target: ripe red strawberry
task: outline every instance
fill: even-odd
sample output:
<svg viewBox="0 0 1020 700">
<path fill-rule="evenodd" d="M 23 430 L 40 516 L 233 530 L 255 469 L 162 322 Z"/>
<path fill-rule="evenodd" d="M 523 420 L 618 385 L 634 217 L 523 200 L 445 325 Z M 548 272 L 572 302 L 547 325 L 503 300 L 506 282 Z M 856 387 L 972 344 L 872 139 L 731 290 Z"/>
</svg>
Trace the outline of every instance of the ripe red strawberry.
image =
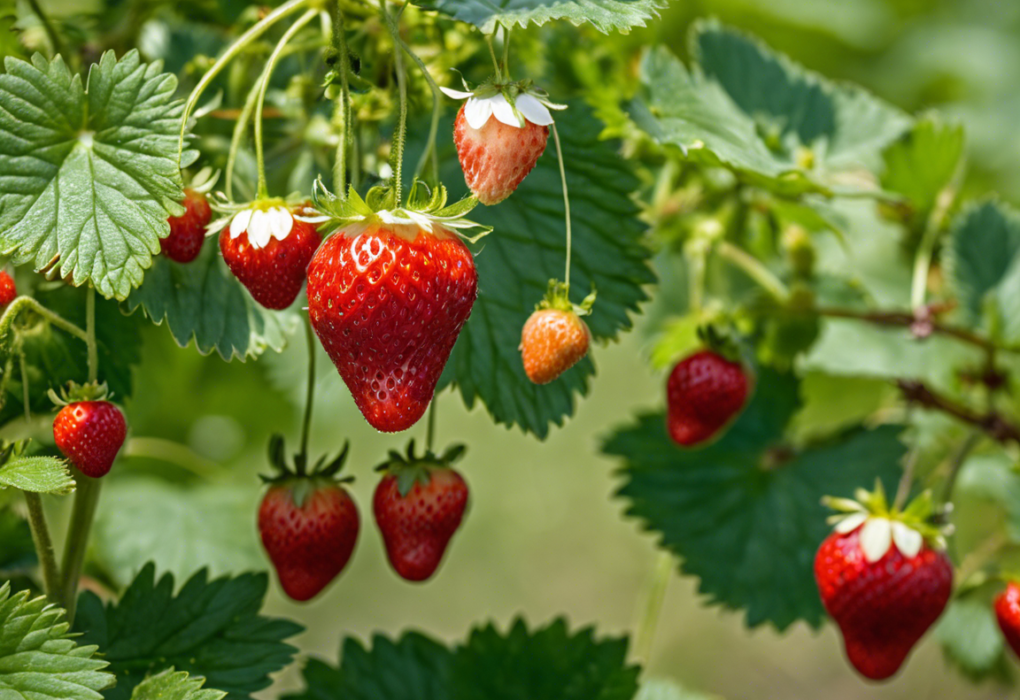
<svg viewBox="0 0 1020 700">
<path fill-rule="evenodd" d="M 413 225 L 371 224 L 351 224 L 328 239 L 316 254 L 308 268 L 308 297 L 310 322 L 367 421 L 379 431 L 392 432 L 408 429 L 423 416 L 461 328 L 470 314 L 477 293 L 477 275 L 472 254 L 454 233 L 436 226 L 431 233 Z"/>
<path fill-rule="evenodd" d="M 17 297 L 16 285 L 13 278 L 5 271 L 0 271 L 0 308 L 9 304 Z"/>
<path fill-rule="evenodd" d="M 447 466 L 424 465 L 420 462 L 409 464 L 403 462 L 391 467 L 376 489 L 374 496 L 374 515 L 384 541 L 390 563 L 400 576 L 409 581 L 424 581 L 433 575 L 441 562 L 449 541 L 460 525 L 468 501 L 468 487 L 460 474 Z M 448 463 L 455 457 L 436 460 L 440 464 Z M 413 443 L 408 455 L 413 459 Z M 463 448 L 455 448 L 457 456 Z"/>
<path fill-rule="evenodd" d="M 996 597 L 994 607 L 998 623 L 1006 640 L 1016 655 L 1020 657 L 1020 585 L 1016 582 L 1010 582 L 1005 590 Z"/>
<path fill-rule="evenodd" d="M 263 544 L 277 572 L 282 588 L 289 597 L 297 601 L 306 601 L 316 596 L 344 569 L 354 550 L 360 527 L 358 510 L 352 498 L 340 484 L 330 481 L 319 481 L 303 477 L 296 477 L 271 486 L 262 501 L 258 516 L 258 527 Z"/>
<path fill-rule="evenodd" d="M 732 362 L 710 350 L 702 350 L 679 362 L 672 370 L 667 383 L 667 403 L 668 407 L 667 426 L 671 438 L 681 446 L 692 446 L 700 444 L 712 438 L 738 414 L 745 404 L 749 392 L 750 382 L 743 366 L 737 362 Z"/>
<path fill-rule="evenodd" d="M 454 128 L 454 140 L 467 185 L 482 204 L 491 205 L 501 202 L 514 192 L 520 183 L 531 171 L 544 151 L 548 140 L 549 128 L 526 121 L 524 127 L 520 128 L 502 123 L 494 116 L 490 117 L 479 130 L 469 124 L 465 115 L 466 102 L 458 112 Z"/>
<path fill-rule="evenodd" d="M 943 551 L 934 549 L 914 532 L 917 541 L 903 549 L 917 549 L 904 555 L 896 540 L 901 538 L 894 530 L 890 540 L 889 529 L 905 526 L 877 517 L 845 533 L 835 532 L 824 541 L 816 555 L 815 574 L 823 604 L 842 632 L 847 656 L 859 673 L 872 680 L 886 679 L 896 673 L 913 647 L 942 613 L 951 595 L 953 568 Z M 868 555 L 862 531 L 874 521 L 879 521 L 875 527 L 886 531 L 878 536 L 884 539 L 876 551 Z"/>
<path fill-rule="evenodd" d="M 279 310 L 289 307 L 297 297 L 305 280 L 308 265 L 322 239 L 313 225 L 292 217 L 293 213 L 282 207 L 273 207 L 266 210 L 246 210 L 235 216 L 230 225 L 221 232 L 219 241 L 222 255 L 231 271 L 248 290 L 256 301 L 266 308 Z"/>
<path fill-rule="evenodd" d="M 523 328 L 520 346 L 525 372 L 534 384 L 546 384 L 552 382 L 586 355 L 590 344 L 591 335 L 587 325 L 575 312 L 558 309 L 541 309 L 532 313 Z"/>
<path fill-rule="evenodd" d="M 205 226 L 211 221 L 212 211 L 210 205 L 202 193 L 186 188 L 184 191 L 185 197 L 182 203 L 186 209 L 185 213 L 178 217 L 169 217 L 170 235 L 160 241 L 162 253 L 170 259 L 179 263 L 188 263 L 194 260 L 201 250 L 206 234 Z"/>
<path fill-rule="evenodd" d="M 108 473 L 126 437 L 127 426 L 123 415 L 117 407 L 106 401 L 81 401 L 66 405 L 58 413 L 53 424 L 54 440 L 61 451 L 86 477 L 99 478 Z"/>
</svg>

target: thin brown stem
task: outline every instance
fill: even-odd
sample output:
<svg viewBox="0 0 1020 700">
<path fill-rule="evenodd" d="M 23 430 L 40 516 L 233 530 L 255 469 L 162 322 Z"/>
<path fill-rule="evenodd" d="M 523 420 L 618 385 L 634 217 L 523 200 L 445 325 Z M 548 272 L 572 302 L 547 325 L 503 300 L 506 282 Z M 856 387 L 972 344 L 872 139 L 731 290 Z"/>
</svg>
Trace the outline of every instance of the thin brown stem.
<svg viewBox="0 0 1020 700">
<path fill-rule="evenodd" d="M 942 412 L 979 429 L 998 442 L 1012 442 L 1020 444 L 1020 427 L 1008 420 L 996 411 L 981 413 L 937 393 L 920 381 L 901 379 L 896 382 L 906 400 L 921 407 Z"/>
</svg>

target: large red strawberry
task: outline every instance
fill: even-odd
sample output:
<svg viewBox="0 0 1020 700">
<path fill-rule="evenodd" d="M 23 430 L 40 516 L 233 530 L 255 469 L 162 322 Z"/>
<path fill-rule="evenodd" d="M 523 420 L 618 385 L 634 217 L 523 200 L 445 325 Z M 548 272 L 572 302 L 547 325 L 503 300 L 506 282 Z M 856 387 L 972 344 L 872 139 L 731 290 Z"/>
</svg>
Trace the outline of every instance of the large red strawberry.
<svg viewBox="0 0 1020 700">
<path fill-rule="evenodd" d="M 211 220 L 212 210 L 204 194 L 186 187 L 184 191 L 185 197 L 182 203 L 186 210 L 180 217 L 169 217 L 170 235 L 160 241 L 163 254 L 175 262 L 188 263 L 194 260 L 201 250 L 206 234 L 206 226 Z"/>
<path fill-rule="evenodd" d="M 823 604 L 842 632 L 847 656 L 859 673 L 872 680 L 885 680 L 897 672 L 913 647 L 943 612 L 951 596 L 953 568 L 937 538 L 922 535 L 920 522 L 908 524 L 898 519 L 902 514 L 886 509 L 882 495 L 882 507 L 873 509 L 882 515 L 860 509 L 847 515 L 821 546 L 815 558 L 815 575 Z M 904 513 L 916 512 L 917 508 L 908 508 Z"/>
<path fill-rule="evenodd" d="M 53 423 L 53 432 L 56 445 L 67 458 L 86 476 L 98 478 L 108 473 L 126 437 L 127 426 L 123 415 L 117 407 L 107 401 L 81 401 L 68 404 L 59 411 Z"/>
<path fill-rule="evenodd" d="M 463 447 L 454 447 L 441 458 L 430 453 L 416 459 L 412 442 L 407 458 L 394 459 L 384 465 L 385 475 L 376 488 L 373 504 L 375 519 L 383 538 L 389 560 L 395 571 L 404 579 L 415 582 L 427 580 L 434 574 L 440 564 L 450 539 L 460 526 L 468 502 L 468 488 L 462 476 L 448 465 L 463 453 Z"/>
<path fill-rule="evenodd" d="M 698 445 L 711 439 L 741 411 L 747 399 L 750 387 L 750 381 L 743 365 L 729 360 L 710 350 L 702 350 L 679 362 L 672 370 L 667 383 L 667 428 L 672 439 L 680 445 L 686 447 Z"/>
<path fill-rule="evenodd" d="M 308 312 L 314 330 L 369 423 L 382 432 L 407 430 L 423 416 L 461 329 L 469 315 L 477 294 L 477 276 L 472 254 L 454 233 L 436 225 L 430 232 L 413 225 L 387 225 L 378 222 L 349 225 L 328 239 L 319 249 L 308 268 Z"/>
<path fill-rule="evenodd" d="M 283 309 L 289 307 L 297 297 L 304 283 L 308 265 L 322 239 L 313 225 L 294 217 L 299 210 L 292 212 L 280 205 L 263 209 L 258 207 L 240 212 L 220 234 L 220 247 L 223 257 L 231 271 L 248 290 L 256 301 L 268 309 Z"/>
<path fill-rule="evenodd" d="M 1005 590 L 996 597 L 994 608 L 999 626 L 1006 640 L 1016 655 L 1020 657 L 1020 584 L 1012 580 Z"/>
<path fill-rule="evenodd" d="M 549 133 L 549 126 L 541 126 L 526 120 L 523 126 L 505 124 L 494 115 L 488 118 L 481 127 L 476 128 L 471 125 L 465 113 L 468 105 L 464 104 L 459 111 L 454 125 L 454 140 L 467 185 L 480 202 L 486 205 L 494 205 L 508 198 L 534 167 L 545 149 Z"/>
<path fill-rule="evenodd" d="M 0 271 L 0 308 L 9 304 L 18 296 L 14 279 L 5 271 Z"/>
</svg>

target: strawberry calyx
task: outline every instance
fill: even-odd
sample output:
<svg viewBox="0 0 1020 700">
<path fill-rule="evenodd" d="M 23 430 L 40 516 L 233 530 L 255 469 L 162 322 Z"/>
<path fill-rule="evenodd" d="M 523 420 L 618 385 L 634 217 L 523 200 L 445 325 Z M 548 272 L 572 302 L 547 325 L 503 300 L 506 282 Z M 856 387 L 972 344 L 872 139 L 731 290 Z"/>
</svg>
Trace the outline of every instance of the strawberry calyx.
<svg viewBox="0 0 1020 700">
<path fill-rule="evenodd" d="M 335 484 L 344 484 L 353 482 L 354 476 L 340 478 L 338 475 L 345 464 L 349 453 L 350 444 L 348 440 L 336 456 L 322 455 L 309 470 L 306 454 L 294 453 L 291 463 L 287 461 L 285 440 L 281 434 L 273 434 L 270 439 L 268 447 L 268 454 L 270 466 L 275 473 L 271 475 L 260 475 L 260 479 L 267 485 L 285 485 L 292 489 L 296 504 L 300 507 L 308 496 L 324 486 Z"/>
<path fill-rule="evenodd" d="M 431 233 L 435 230 L 452 230 L 473 243 L 490 232 L 493 228 L 465 219 L 466 215 L 478 205 L 477 197 L 470 196 L 448 206 L 448 193 L 444 186 L 429 187 L 424 181 L 416 180 L 412 185 L 405 205 L 397 202 L 394 188 L 384 185 L 372 187 L 363 199 L 351 185 L 345 197 L 339 197 L 329 191 L 320 178 L 313 187 L 313 202 L 320 215 L 303 219 L 311 223 L 324 224 L 324 228 L 338 229 L 354 223 L 377 224 L 388 226 L 413 226 Z M 476 228 L 481 232 L 474 236 L 468 236 L 459 232 Z"/>
<path fill-rule="evenodd" d="M 406 497 L 416 482 L 426 486 L 431 480 L 432 471 L 439 469 L 448 469 L 464 455 L 467 446 L 460 444 L 451 445 L 440 455 L 427 448 L 421 456 L 416 455 L 415 440 L 411 438 L 405 455 L 395 450 L 389 451 L 387 460 L 377 466 L 376 471 L 396 477 L 398 490 L 401 497 Z"/>
<path fill-rule="evenodd" d="M 551 279 L 545 296 L 535 307 L 536 311 L 546 310 L 550 309 L 573 313 L 578 316 L 590 315 L 596 298 L 596 291 L 593 283 L 591 292 L 578 304 L 571 303 L 569 299 L 569 285 L 556 279 Z"/>
<path fill-rule="evenodd" d="M 945 551 L 947 528 L 934 523 L 936 509 L 932 492 L 927 490 L 920 494 L 903 509 L 890 505 L 881 482 L 876 482 L 876 488 L 870 492 L 863 489 L 857 489 L 854 499 L 831 497 L 823 497 L 823 504 L 836 511 L 827 521 L 838 534 L 848 534 L 860 528 L 859 539 L 861 549 L 867 561 L 871 563 L 878 561 L 894 546 L 907 558 L 914 558 L 926 543 L 932 549 Z"/>
<path fill-rule="evenodd" d="M 439 88 L 452 99 L 467 100 L 465 107 L 465 116 L 470 126 L 475 129 L 481 129 L 492 116 L 502 123 L 515 128 L 524 128 L 529 122 L 541 126 L 548 126 L 554 122 L 549 110 L 565 110 L 568 106 L 552 102 L 549 98 L 548 93 L 534 86 L 532 80 L 504 81 L 493 76 L 472 90 L 464 80 L 464 91 L 443 87 Z"/>
<path fill-rule="evenodd" d="M 705 348 L 731 362 L 744 362 L 745 358 L 739 336 L 732 326 L 709 322 L 698 326 L 696 333 L 698 338 L 703 344 Z"/>
<path fill-rule="evenodd" d="M 91 401 L 104 401 L 112 397 L 106 383 L 92 382 L 81 384 L 71 381 L 61 388 L 59 393 L 50 388 L 47 395 L 56 406 L 63 407 L 73 403 Z"/>
</svg>

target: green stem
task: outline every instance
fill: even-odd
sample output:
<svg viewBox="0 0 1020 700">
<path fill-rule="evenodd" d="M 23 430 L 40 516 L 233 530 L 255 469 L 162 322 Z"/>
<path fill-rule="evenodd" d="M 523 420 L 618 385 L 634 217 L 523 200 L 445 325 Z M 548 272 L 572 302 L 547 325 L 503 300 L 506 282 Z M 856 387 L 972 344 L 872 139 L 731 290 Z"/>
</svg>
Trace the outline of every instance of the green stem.
<svg viewBox="0 0 1020 700">
<path fill-rule="evenodd" d="M 698 250 L 688 253 L 686 257 L 688 262 L 689 270 L 689 305 L 691 312 L 700 313 L 704 303 L 704 291 L 706 275 L 706 250 L 702 248 Z"/>
<path fill-rule="evenodd" d="M 334 186 L 338 197 L 345 199 L 347 195 L 346 188 L 347 152 L 352 140 L 352 115 L 349 80 L 350 66 L 350 55 L 347 45 L 343 14 L 338 1 L 333 3 L 333 32 L 332 41 L 334 49 L 338 52 L 341 76 L 341 91 L 340 102 L 337 106 L 336 115 L 340 121 L 340 131 L 334 168 Z"/>
<path fill-rule="evenodd" d="M 754 257 L 727 241 L 720 241 L 716 247 L 717 253 L 742 270 L 780 303 L 786 303 L 789 293 L 784 283 Z"/>
<path fill-rule="evenodd" d="M 279 58 L 289 41 L 306 25 L 319 14 L 315 8 L 305 12 L 283 35 L 270 55 L 264 69 L 255 109 L 255 144 L 258 174 L 257 199 L 264 199 L 268 197 L 268 191 L 266 181 L 263 148 L 263 113 L 265 99 L 271 79 L 273 70 Z"/>
<path fill-rule="evenodd" d="M 639 626 L 634 635 L 633 656 L 647 666 L 650 658 L 656 631 L 661 614 L 666 592 L 673 568 L 673 556 L 668 552 L 661 552 L 658 557 L 652 579 L 649 585 L 646 595 L 643 615 Z"/>
<path fill-rule="evenodd" d="M 407 105 L 407 98 L 406 77 L 403 62 L 403 54 L 398 40 L 394 39 L 394 46 L 395 68 L 397 76 L 400 107 L 398 129 L 393 141 L 393 152 L 391 156 L 391 165 L 393 172 L 396 207 L 400 207 L 402 203 L 402 171 L 404 144 L 406 135 Z M 399 25 L 391 26 L 391 20 L 386 5 L 386 0 L 380 0 L 380 9 L 392 34 L 399 35 Z"/>
<path fill-rule="evenodd" d="M 302 426 L 300 460 L 298 460 L 300 475 L 302 475 L 308 462 L 307 458 L 314 400 L 314 395 L 316 376 L 316 338 L 309 320 L 306 324 L 306 339 L 308 354 L 308 370 L 306 400 L 305 412 Z"/>
<path fill-rule="evenodd" d="M 228 200 L 233 202 L 233 175 L 240 146 L 254 111 L 260 88 L 265 76 L 265 70 L 249 91 L 240 115 L 234 126 L 225 172 L 226 181 L 225 188 L 225 193 Z"/>
<path fill-rule="evenodd" d="M 40 494 L 25 491 L 24 495 L 28 509 L 30 529 L 39 561 L 44 593 L 49 600 L 54 603 L 59 603 L 58 592 L 60 578 L 54 549 L 43 509 Z"/>
<path fill-rule="evenodd" d="M 905 504 L 912 485 L 920 450 L 915 445 L 908 456 L 906 464 L 898 486 L 894 501 L 892 506 L 894 511 L 901 510 Z M 909 424 L 909 417 L 907 421 Z"/>
<path fill-rule="evenodd" d="M 98 379 L 98 354 L 95 324 L 95 288 L 90 286 L 88 289 L 86 297 L 86 342 L 87 346 L 88 382 L 96 382 Z"/>
<path fill-rule="evenodd" d="M 509 26 L 501 25 L 503 29 L 503 59 L 502 68 L 505 79 L 509 82 L 510 78 L 509 58 L 510 36 L 511 30 Z"/>
<path fill-rule="evenodd" d="M 296 11 L 309 2 L 309 0 L 290 0 L 274 10 L 239 37 L 202 77 L 186 101 L 182 117 L 179 138 L 178 154 L 177 158 L 179 163 L 183 154 L 184 142 L 188 120 L 202 94 L 228 63 L 244 50 L 246 46 L 259 37 L 280 19 Z"/>
<path fill-rule="evenodd" d="M 565 168 L 560 139 L 555 122 L 553 122 L 552 129 L 557 155 L 562 186 L 565 210 L 566 244 L 565 278 L 564 283 L 568 296 L 569 294 L 571 264 L 572 242 L 572 232 L 570 206 L 567 181 L 565 173 Z"/>
<path fill-rule="evenodd" d="M 43 26 L 45 31 L 51 42 L 55 56 L 58 54 L 65 55 L 70 62 L 71 57 L 67 56 L 62 42 L 59 37 L 50 19 L 42 9 L 37 0 L 28 0 L 31 10 L 38 18 Z"/>
<path fill-rule="evenodd" d="M 200 477 L 205 478 L 222 471 L 218 464 L 200 456 L 185 445 L 167 439 L 150 437 L 133 437 L 126 441 L 120 453 L 123 458 L 141 458 L 157 460 L 175 465 Z"/>
<path fill-rule="evenodd" d="M 940 193 L 928 218 L 914 262 L 911 290 L 911 306 L 916 309 L 924 305 L 927 291 L 928 278 L 936 244 L 942 229 L 945 218 L 955 198 L 955 190 L 947 188 Z"/>
<path fill-rule="evenodd" d="M 952 500 L 952 496 L 959 473 L 967 457 L 982 439 L 983 433 L 979 430 L 973 430 L 962 444 L 953 457 L 947 477 L 941 493 L 941 503 L 948 503 Z"/>
<path fill-rule="evenodd" d="M 437 398 L 435 394 L 430 404 L 427 422 L 426 443 L 426 450 L 432 452 L 434 441 L 436 418 L 436 402 Z"/>
<path fill-rule="evenodd" d="M 82 573 L 90 530 L 93 522 L 101 486 L 101 481 L 84 475 L 76 469 L 73 470 L 77 487 L 61 569 L 63 573 L 59 597 L 60 602 L 67 612 L 67 622 L 73 623 L 76 610 L 78 584 Z"/>
<path fill-rule="evenodd" d="M 0 318 L 0 339 L 4 338 L 9 334 L 14 321 L 25 309 L 30 309 L 42 317 L 48 322 L 84 342 L 88 343 L 88 334 L 85 330 L 43 306 L 33 298 L 28 296 L 20 296 L 10 303 Z"/>
<path fill-rule="evenodd" d="M 493 45 L 493 41 L 496 31 L 498 31 L 498 25 L 491 35 L 486 35 L 486 41 L 492 61 L 494 66 L 496 81 L 500 83 L 502 82 L 502 71 Z"/>
</svg>

